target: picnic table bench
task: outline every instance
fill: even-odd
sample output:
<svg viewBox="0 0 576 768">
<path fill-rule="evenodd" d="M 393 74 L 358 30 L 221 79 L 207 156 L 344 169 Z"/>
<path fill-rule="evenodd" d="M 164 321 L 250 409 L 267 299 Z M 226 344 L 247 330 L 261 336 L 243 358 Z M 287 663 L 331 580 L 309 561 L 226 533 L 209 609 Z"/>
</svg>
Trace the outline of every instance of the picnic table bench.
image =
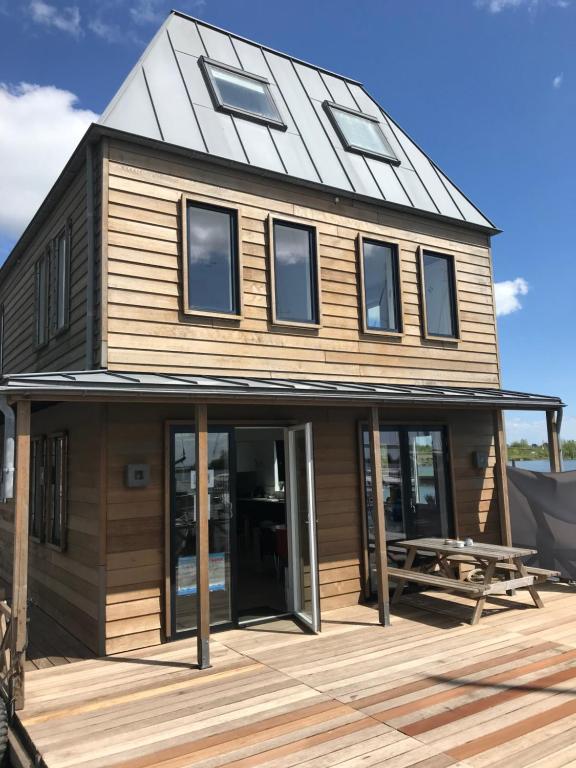
<svg viewBox="0 0 576 768">
<path fill-rule="evenodd" d="M 412 582 L 462 593 L 476 601 L 470 621 L 472 625 L 477 624 L 484 608 L 487 595 L 510 594 L 516 589 L 527 588 L 537 608 L 544 607 L 535 585 L 549 575 L 554 575 L 556 572 L 530 568 L 524 564 L 523 558 L 536 553 L 533 549 L 486 544 L 475 544 L 461 548 L 440 538 L 423 538 L 394 543 L 408 550 L 403 568 L 388 567 L 388 573 L 395 581 L 396 587 L 392 602 L 396 603 L 400 599 L 406 582 Z M 473 564 L 483 572 L 483 579 L 477 582 L 465 581 L 455 576 L 452 564 L 459 561 Z M 428 554 L 434 557 L 430 567 L 439 569 L 435 572 L 424 571 L 413 567 L 417 554 Z M 494 580 L 497 570 L 503 571 L 510 575 L 507 579 Z"/>
</svg>

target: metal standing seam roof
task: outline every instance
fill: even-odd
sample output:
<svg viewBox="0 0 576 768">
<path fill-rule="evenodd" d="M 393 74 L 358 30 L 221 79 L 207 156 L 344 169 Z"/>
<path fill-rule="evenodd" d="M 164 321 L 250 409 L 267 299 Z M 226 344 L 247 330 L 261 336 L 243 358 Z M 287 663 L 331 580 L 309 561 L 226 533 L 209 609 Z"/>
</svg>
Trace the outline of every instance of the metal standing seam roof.
<svg viewBox="0 0 576 768">
<path fill-rule="evenodd" d="M 157 33 L 100 118 L 100 125 L 171 144 L 310 184 L 316 184 L 344 193 L 434 214 L 497 231 L 494 226 L 386 113 L 358 82 L 283 54 L 173 10 Z M 205 57 L 267 79 L 286 128 L 282 130 L 217 110 L 199 66 L 199 57 Z M 328 101 L 376 117 L 383 133 L 401 163 L 397 165 L 345 150 L 323 106 Z"/>
<path fill-rule="evenodd" d="M 366 401 L 381 403 L 444 405 L 465 405 L 475 407 L 496 407 L 506 409 L 527 409 L 542 410 L 563 408 L 561 398 L 497 389 L 407 385 L 309 380 L 269 379 L 248 377 L 141 373 L 103 370 L 90 371 L 19 374 L 7 375 L 0 382 L 0 394 L 28 396 L 39 401 L 43 395 L 87 395 L 194 397 L 221 397 L 291 399 L 334 401 Z"/>
</svg>

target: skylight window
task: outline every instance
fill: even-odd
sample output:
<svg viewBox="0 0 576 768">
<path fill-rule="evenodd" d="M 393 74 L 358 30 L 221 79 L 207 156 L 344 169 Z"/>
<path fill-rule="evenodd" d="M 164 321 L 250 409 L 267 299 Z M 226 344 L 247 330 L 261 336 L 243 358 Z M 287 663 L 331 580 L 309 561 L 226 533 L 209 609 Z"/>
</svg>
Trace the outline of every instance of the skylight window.
<svg viewBox="0 0 576 768">
<path fill-rule="evenodd" d="M 275 103 L 270 90 L 268 81 L 264 78 L 243 71 L 202 57 L 200 60 L 216 109 L 234 114 L 282 129 L 287 129 Z"/>
<path fill-rule="evenodd" d="M 344 146 L 348 150 L 372 157 L 382 159 L 396 165 L 400 164 L 389 143 L 385 137 L 377 118 L 330 102 L 324 102 L 324 106 L 330 119 Z"/>
</svg>

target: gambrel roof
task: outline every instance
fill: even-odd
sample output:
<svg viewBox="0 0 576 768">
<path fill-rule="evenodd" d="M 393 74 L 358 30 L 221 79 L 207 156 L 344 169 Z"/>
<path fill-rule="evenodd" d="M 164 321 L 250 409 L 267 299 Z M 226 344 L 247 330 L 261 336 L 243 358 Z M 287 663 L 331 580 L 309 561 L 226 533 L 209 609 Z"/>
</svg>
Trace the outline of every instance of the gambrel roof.
<svg viewBox="0 0 576 768">
<path fill-rule="evenodd" d="M 270 49 L 173 10 L 159 30 L 99 120 L 102 125 L 206 154 L 213 158 L 339 193 L 441 216 L 495 231 L 495 227 L 468 199 L 369 95 L 360 83 Z M 283 123 L 282 129 L 220 110 L 201 65 L 204 58 L 244 72 L 266 81 Z M 376 118 L 385 139 L 399 163 L 346 150 L 326 106 L 328 102 Z"/>
</svg>

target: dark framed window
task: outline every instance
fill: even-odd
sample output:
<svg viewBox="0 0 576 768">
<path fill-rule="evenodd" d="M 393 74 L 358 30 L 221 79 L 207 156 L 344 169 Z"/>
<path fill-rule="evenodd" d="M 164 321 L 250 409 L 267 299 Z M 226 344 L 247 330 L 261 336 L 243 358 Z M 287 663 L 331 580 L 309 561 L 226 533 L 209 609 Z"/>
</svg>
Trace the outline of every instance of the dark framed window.
<svg viewBox="0 0 576 768">
<path fill-rule="evenodd" d="M 455 339 L 459 338 L 458 302 L 457 297 L 455 263 L 453 256 L 430 251 L 420 248 L 420 270 L 424 337 Z"/>
<path fill-rule="evenodd" d="M 185 198 L 183 202 L 184 232 L 183 242 L 184 312 L 188 314 L 196 314 L 228 317 L 241 316 L 241 268 L 239 256 L 240 251 L 238 238 L 239 226 L 239 215 L 237 210 L 217 207 L 201 203 Z"/>
<path fill-rule="evenodd" d="M 46 470 L 46 441 L 44 436 L 31 438 L 30 481 L 29 516 L 29 535 L 35 541 L 40 542 L 44 541 L 45 529 L 46 490 L 45 486 Z"/>
<path fill-rule="evenodd" d="M 359 236 L 358 240 L 360 265 L 363 332 L 398 335 L 402 332 L 401 301 L 399 252 L 398 245 Z"/>
<path fill-rule="evenodd" d="M 270 219 L 272 296 L 272 322 L 313 327 L 320 325 L 320 283 L 316 231 L 314 227 L 289 221 Z"/>
<path fill-rule="evenodd" d="M 201 56 L 199 60 L 212 100 L 216 109 L 234 114 L 284 130 L 286 126 L 271 93 L 269 82 L 265 78 L 225 64 Z"/>
<path fill-rule="evenodd" d="M 45 539 L 47 544 L 60 550 L 64 550 L 66 546 L 67 518 L 68 437 L 65 433 L 51 434 L 47 439 L 46 504 L 46 512 Z"/>
<path fill-rule="evenodd" d="M 0 307 L 0 374 L 3 374 L 4 370 L 4 362 L 5 332 L 5 309 L 3 303 Z"/>
<path fill-rule="evenodd" d="M 55 299 L 52 313 L 52 325 L 55 335 L 68 328 L 69 322 L 70 280 L 70 228 L 68 224 L 54 240 L 52 246 L 51 271 L 52 295 Z"/>
<path fill-rule="evenodd" d="M 35 293 L 35 342 L 38 347 L 45 345 L 48 341 L 49 325 L 49 270 L 48 266 L 50 250 L 48 248 L 45 253 L 37 259 L 34 269 Z"/>
<path fill-rule="evenodd" d="M 384 134 L 379 120 L 375 117 L 325 100 L 324 107 L 330 120 L 344 146 L 348 150 L 386 161 L 395 165 L 401 164 Z"/>
</svg>

